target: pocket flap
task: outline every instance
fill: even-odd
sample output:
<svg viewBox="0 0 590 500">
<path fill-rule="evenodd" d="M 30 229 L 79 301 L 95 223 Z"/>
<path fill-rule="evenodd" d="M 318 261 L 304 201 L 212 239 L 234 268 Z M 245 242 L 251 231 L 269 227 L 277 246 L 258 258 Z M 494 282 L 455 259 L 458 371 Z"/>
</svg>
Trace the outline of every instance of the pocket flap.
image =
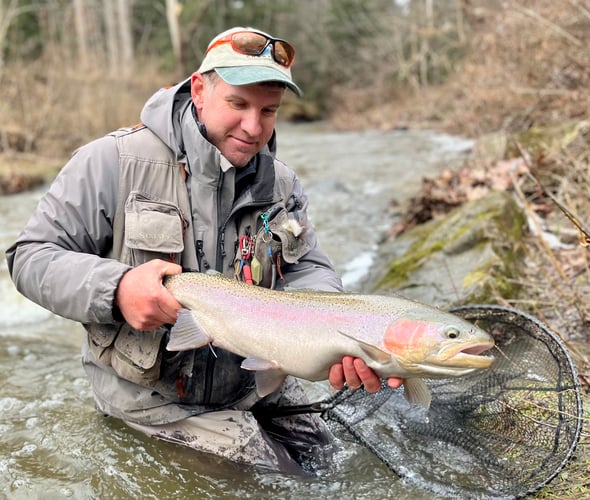
<svg viewBox="0 0 590 500">
<path fill-rule="evenodd" d="M 166 328 L 162 327 L 151 331 L 138 331 L 133 329 L 126 325 L 118 335 L 114 345 L 116 350 L 127 358 L 135 365 L 145 370 L 152 368 L 156 363 L 158 356 L 162 339 L 167 332 Z"/>
<path fill-rule="evenodd" d="M 103 348 L 111 346 L 122 324 L 100 324 L 91 323 L 84 325 L 90 340 L 93 345 Z"/>
<path fill-rule="evenodd" d="M 152 199 L 140 193 L 132 192 L 127 200 L 125 208 L 125 244 L 130 248 L 145 251 L 150 251 L 164 253 L 181 253 L 184 248 L 183 234 L 186 222 L 179 208 L 170 203 Z"/>
</svg>

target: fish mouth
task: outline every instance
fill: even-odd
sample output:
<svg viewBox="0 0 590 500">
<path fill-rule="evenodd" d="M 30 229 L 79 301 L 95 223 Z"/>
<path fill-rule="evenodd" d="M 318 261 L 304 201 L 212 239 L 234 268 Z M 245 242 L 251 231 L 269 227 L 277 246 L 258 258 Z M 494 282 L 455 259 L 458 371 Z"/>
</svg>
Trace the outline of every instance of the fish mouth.
<svg viewBox="0 0 590 500">
<path fill-rule="evenodd" d="M 485 352 L 495 346 L 494 342 L 484 342 L 466 347 L 456 350 L 455 354 L 448 359 L 452 365 L 468 368 L 484 369 L 490 367 L 494 361 L 494 357 L 490 355 L 481 355 Z"/>
<path fill-rule="evenodd" d="M 439 365 L 448 369 L 460 371 L 465 370 L 469 372 L 478 369 L 485 369 L 490 367 L 494 361 L 494 357 L 488 354 L 485 355 L 481 354 L 492 348 L 496 344 L 492 341 L 478 342 L 480 343 L 466 345 L 462 347 L 458 346 L 448 347 L 439 353 L 436 357 Z"/>
</svg>

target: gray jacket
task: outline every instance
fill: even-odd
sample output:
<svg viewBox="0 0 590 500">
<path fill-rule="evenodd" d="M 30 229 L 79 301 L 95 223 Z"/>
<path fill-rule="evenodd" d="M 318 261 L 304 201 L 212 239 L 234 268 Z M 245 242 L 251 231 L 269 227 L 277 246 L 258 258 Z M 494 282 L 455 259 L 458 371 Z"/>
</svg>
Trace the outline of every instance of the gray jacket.
<svg viewBox="0 0 590 500">
<path fill-rule="evenodd" d="M 83 323 L 89 333 L 83 356 L 99 409 L 108 414 L 139 423 L 166 423 L 212 409 L 233 406 L 252 391 L 251 375 L 239 369 L 239 359 L 231 353 L 223 353 L 220 359 L 211 359 L 208 347 L 172 357 L 161 348 L 153 358 L 158 360 L 157 375 L 144 383 L 131 377 L 124 379 L 105 353 L 120 343 L 122 353 L 135 334 L 125 323 L 117 321 L 113 308 L 114 293 L 121 277 L 129 268 L 152 258 L 170 258 L 170 248 L 151 248 L 128 237 L 133 203 L 153 185 L 152 198 L 159 198 L 169 188 L 160 188 L 152 150 L 166 157 L 169 165 L 184 164 L 187 173 L 184 198 L 189 199 L 190 213 L 184 213 L 186 245 L 180 245 L 175 260 L 194 270 L 216 269 L 229 275 L 235 272 L 234 263 L 239 237 L 247 231 L 254 235 L 260 228 L 260 214 L 268 210 L 296 220 L 305 228 L 299 248 L 290 252 L 288 242 L 274 242 L 284 249 L 282 273 L 289 287 L 340 291 L 342 286 L 328 259 L 319 247 L 312 226 L 306 219 L 307 199 L 296 174 L 275 158 L 274 139 L 245 167 L 248 179 L 236 182 L 236 170 L 206 139 L 206 133 L 196 120 L 190 98 L 190 80 L 171 88 L 159 90 L 145 105 L 141 117 L 145 127 L 108 135 L 77 150 L 50 187 L 15 243 L 6 251 L 9 270 L 18 290 L 32 300 L 59 315 Z M 128 141 L 133 154 L 121 154 L 122 141 Z M 125 162 L 135 174 L 123 176 Z M 168 333 L 164 330 L 151 334 L 158 340 Z M 179 393 L 178 382 L 184 378 L 185 387 Z"/>
</svg>

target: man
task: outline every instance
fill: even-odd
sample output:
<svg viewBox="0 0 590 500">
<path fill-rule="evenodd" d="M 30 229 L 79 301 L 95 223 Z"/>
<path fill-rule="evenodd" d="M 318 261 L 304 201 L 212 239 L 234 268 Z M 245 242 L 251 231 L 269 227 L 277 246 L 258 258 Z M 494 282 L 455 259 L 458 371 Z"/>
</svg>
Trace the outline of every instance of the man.
<svg viewBox="0 0 590 500">
<path fill-rule="evenodd" d="M 161 89 L 149 99 L 141 113 L 142 124 L 107 135 L 80 148 L 61 171 L 6 257 L 12 278 L 21 293 L 55 313 L 82 323 L 87 331 L 82 358 L 100 411 L 150 435 L 242 462 L 295 472 L 313 447 L 329 443 L 329 434 L 317 416 L 306 415 L 257 421 L 251 409 L 304 402 L 304 394 L 298 383 L 290 377 L 279 391 L 261 400 L 255 394 L 251 373 L 240 368 L 241 358 L 231 353 L 205 348 L 179 353 L 167 352 L 166 346 L 170 325 L 174 324 L 181 306 L 162 285 L 162 277 L 186 270 L 216 270 L 260 286 L 304 288 L 339 291 L 343 288 L 328 259 L 319 247 L 312 225 L 306 220 L 307 198 L 296 175 L 275 157 L 275 121 L 286 88 L 301 96 L 301 91 L 290 76 L 295 51 L 289 43 L 253 29 L 234 28 L 218 35 L 210 44 L 200 68 L 191 77 L 171 88 Z M 330 383 L 336 388 L 347 385 L 377 391 L 381 382 L 361 360 L 346 357 L 330 370 Z M 389 384 L 398 386 L 402 381 L 390 378 Z"/>
</svg>

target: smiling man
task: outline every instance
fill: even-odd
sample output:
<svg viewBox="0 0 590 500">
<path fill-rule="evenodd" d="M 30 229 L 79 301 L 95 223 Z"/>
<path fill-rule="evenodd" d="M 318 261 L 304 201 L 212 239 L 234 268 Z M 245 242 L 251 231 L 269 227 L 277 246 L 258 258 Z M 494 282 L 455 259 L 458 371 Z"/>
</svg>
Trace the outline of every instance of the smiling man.
<svg viewBox="0 0 590 500">
<path fill-rule="evenodd" d="M 21 293 L 55 313 L 82 323 L 87 331 L 82 356 L 99 411 L 119 419 L 144 433 L 237 461 L 285 471 L 301 471 L 301 464 L 332 440 L 321 419 L 313 414 L 258 421 L 251 410 L 270 405 L 300 404 L 306 400 L 301 386 L 291 378 L 276 392 L 261 400 L 255 392 L 252 373 L 240 368 L 242 359 L 227 351 L 206 347 L 179 353 L 165 351 L 169 330 L 182 307 L 162 285 L 162 277 L 185 270 L 202 271 L 215 270 L 257 286 L 342 291 L 341 282 L 319 245 L 307 214 L 308 200 L 295 173 L 276 158 L 274 126 L 285 89 L 301 94 L 290 73 L 296 52 L 289 43 L 252 28 L 234 28 L 218 35 L 209 45 L 201 66 L 190 78 L 155 93 L 143 107 L 140 125 L 111 133 L 78 149 L 57 177 L 13 246 L 6 253 L 12 278 Z M 347 357 L 332 367 L 329 380 L 335 388 L 364 385 L 371 392 L 379 389 L 381 380 L 360 360 Z M 402 382 L 392 378 L 391 386 Z"/>
</svg>

